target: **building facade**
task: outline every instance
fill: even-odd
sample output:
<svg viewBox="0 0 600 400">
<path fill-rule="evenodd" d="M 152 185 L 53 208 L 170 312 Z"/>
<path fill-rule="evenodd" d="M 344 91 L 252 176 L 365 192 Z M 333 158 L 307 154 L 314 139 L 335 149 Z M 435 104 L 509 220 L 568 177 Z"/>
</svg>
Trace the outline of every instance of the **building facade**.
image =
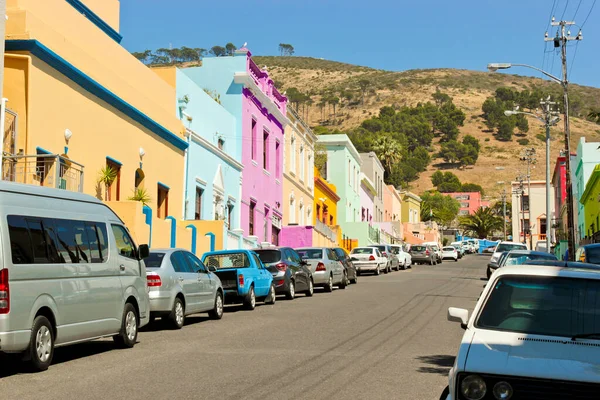
<svg viewBox="0 0 600 400">
<path fill-rule="evenodd" d="M 576 230 L 575 238 L 577 243 L 587 235 L 587 228 L 590 224 L 585 219 L 585 212 L 583 204 L 579 201 L 582 197 L 587 183 L 596 165 L 600 163 L 600 152 L 598 149 L 600 142 L 586 142 L 585 137 L 581 137 L 577 147 L 577 153 L 571 161 L 573 201 L 576 212 L 575 218 Z"/>
<path fill-rule="evenodd" d="M 520 194 L 520 186 L 519 182 L 512 182 L 512 221 L 513 240 L 523 243 L 526 243 L 529 249 L 534 249 L 538 241 L 546 242 L 546 236 L 549 232 L 549 229 L 546 214 L 546 181 L 530 181 L 531 193 L 529 193 L 528 183 L 524 181 L 523 188 L 523 193 Z M 554 200 L 551 195 L 550 211 L 554 209 Z M 551 222 L 552 214 L 549 219 Z M 552 185 L 551 190 L 553 191 Z"/>
<path fill-rule="evenodd" d="M 408 191 L 404 191 L 399 193 L 402 199 L 401 210 L 401 222 L 406 223 L 416 223 L 420 222 L 420 215 L 422 199 L 414 193 Z"/>
<path fill-rule="evenodd" d="M 490 206 L 489 201 L 483 200 L 480 192 L 455 192 L 446 194 L 459 201 L 460 207 L 458 215 L 460 216 L 473 215 L 480 207 L 486 208 Z"/>
<path fill-rule="evenodd" d="M 360 192 L 361 214 L 361 222 L 367 222 L 372 223 L 374 222 L 375 206 L 375 199 L 377 196 L 377 192 L 373 183 L 364 173 L 360 173 Z"/>
<path fill-rule="evenodd" d="M 364 174 L 372 183 L 375 189 L 373 216 L 373 222 L 380 222 L 384 221 L 384 168 L 377 156 L 373 151 L 368 153 L 360 153 L 361 161 L 362 161 L 361 170 Z"/>
<path fill-rule="evenodd" d="M 236 51 L 233 57 L 217 57 L 204 59 L 201 67 L 189 68 L 185 70 L 186 75 L 203 88 L 217 100 L 236 118 L 236 134 L 234 139 L 241 143 L 236 156 L 241 158 L 244 169 L 242 176 L 242 189 L 240 226 L 245 236 L 256 237 L 259 241 L 278 245 L 283 215 L 283 162 L 284 130 L 289 121 L 287 117 L 287 98 L 278 92 L 266 69 L 261 69 L 253 62 L 249 49 L 243 48 Z"/>
<path fill-rule="evenodd" d="M 400 221 L 402 214 L 402 199 L 396 188 L 392 185 L 387 185 L 384 189 L 384 221 L 387 222 Z"/>
<path fill-rule="evenodd" d="M 587 241 L 596 242 L 600 242 L 600 164 L 595 166 L 592 172 L 579 202 L 584 207 L 584 216 L 586 225 L 584 226 L 585 232 L 584 239 Z"/>
</svg>

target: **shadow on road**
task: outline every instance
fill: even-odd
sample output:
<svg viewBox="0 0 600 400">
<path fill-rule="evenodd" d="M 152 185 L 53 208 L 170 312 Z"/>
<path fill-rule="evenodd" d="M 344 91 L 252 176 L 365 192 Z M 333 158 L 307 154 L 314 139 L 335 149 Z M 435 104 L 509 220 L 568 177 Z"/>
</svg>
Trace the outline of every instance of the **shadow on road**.
<svg viewBox="0 0 600 400">
<path fill-rule="evenodd" d="M 427 365 L 428 366 L 422 366 L 418 368 L 418 372 L 423 373 L 438 374 L 443 375 L 447 375 L 450 369 L 454 363 L 455 356 L 445 355 L 430 355 L 428 356 L 422 356 L 415 358 L 418 360 Z"/>
</svg>

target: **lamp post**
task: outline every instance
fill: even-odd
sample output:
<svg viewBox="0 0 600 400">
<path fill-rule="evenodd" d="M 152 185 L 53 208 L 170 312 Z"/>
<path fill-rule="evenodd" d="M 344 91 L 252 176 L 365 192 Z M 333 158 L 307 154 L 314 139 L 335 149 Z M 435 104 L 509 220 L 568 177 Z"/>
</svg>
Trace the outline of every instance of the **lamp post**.
<svg viewBox="0 0 600 400">
<path fill-rule="evenodd" d="M 525 64 L 501 63 L 490 63 L 487 67 L 489 71 L 494 72 L 501 69 L 508 69 L 514 66 L 529 68 L 538 71 L 563 87 L 563 103 L 565 146 L 565 151 L 567 155 L 565 164 L 566 174 L 566 188 L 567 194 L 566 198 L 567 208 L 567 228 L 568 250 L 568 256 L 570 260 L 574 259 L 575 244 L 573 210 L 573 201 L 570 160 L 570 134 L 568 100 L 568 83 L 566 69 L 566 41 L 573 39 L 564 35 L 564 26 L 562 26 L 562 36 L 556 39 L 562 42 L 563 50 L 563 80 L 539 68 Z M 549 134 L 547 129 L 547 144 L 546 146 L 548 154 L 549 142 Z M 579 33 L 576 40 L 581 40 L 581 33 Z M 548 174 L 547 176 L 547 192 L 548 190 Z M 550 220 L 547 213 L 547 222 Z M 547 158 L 547 166 L 549 162 Z"/>
</svg>

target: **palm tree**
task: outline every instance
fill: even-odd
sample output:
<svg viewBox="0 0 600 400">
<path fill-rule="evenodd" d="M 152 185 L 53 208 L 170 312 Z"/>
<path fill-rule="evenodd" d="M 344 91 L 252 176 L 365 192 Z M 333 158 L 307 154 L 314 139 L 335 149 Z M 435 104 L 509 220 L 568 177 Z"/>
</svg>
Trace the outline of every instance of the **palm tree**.
<svg viewBox="0 0 600 400">
<path fill-rule="evenodd" d="M 400 143 L 396 141 L 388 135 L 382 135 L 377 138 L 374 143 L 373 150 L 381 161 L 385 168 L 387 173 L 391 173 L 393 166 L 401 161 L 401 155 L 402 147 Z"/>
<path fill-rule="evenodd" d="M 474 214 L 461 218 L 460 223 L 461 226 L 467 234 L 483 239 L 490 236 L 495 231 L 501 230 L 503 226 L 502 218 L 496 215 L 491 208 L 484 208 L 480 207 Z"/>
<path fill-rule="evenodd" d="M 108 201 L 108 189 L 113 182 L 117 176 L 117 171 L 110 166 L 106 165 L 100 170 L 97 182 L 103 184 L 105 191 L 105 201 Z"/>
<path fill-rule="evenodd" d="M 138 201 L 142 203 L 143 205 L 147 205 L 151 202 L 151 198 L 146 189 L 144 188 L 136 188 L 138 189 L 134 189 L 134 191 L 133 195 L 128 198 L 128 200 L 133 201 Z"/>
</svg>

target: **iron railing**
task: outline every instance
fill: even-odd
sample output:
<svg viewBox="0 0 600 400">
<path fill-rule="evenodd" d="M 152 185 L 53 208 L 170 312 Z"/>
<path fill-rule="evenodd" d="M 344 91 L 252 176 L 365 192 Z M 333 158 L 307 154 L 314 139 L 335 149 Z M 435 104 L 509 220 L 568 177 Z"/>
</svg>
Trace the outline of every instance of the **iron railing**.
<svg viewBox="0 0 600 400">
<path fill-rule="evenodd" d="M 336 242 L 337 238 L 337 235 L 329 226 L 322 222 L 316 219 L 316 223 L 314 227 L 315 230 L 320 233 L 327 237 L 330 241 L 335 242 Z"/>
<path fill-rule="evenodd" d="M 55 154 L 15 155 L 3 153 L 2 162 L 2 180 L 10 181 L 19 183 L 56 188 L 77 192 L 83 192 L 84 174 L 84 166 L 67 158 L 67 157 Z"/>
<path fill-rule="evenodd" d="M 379 229 L 371 225 L 369 225 L 368 228 L 368 232 L 370 240 L 375 243 L 380 243 L 380 233 Z"/>
</svg>

